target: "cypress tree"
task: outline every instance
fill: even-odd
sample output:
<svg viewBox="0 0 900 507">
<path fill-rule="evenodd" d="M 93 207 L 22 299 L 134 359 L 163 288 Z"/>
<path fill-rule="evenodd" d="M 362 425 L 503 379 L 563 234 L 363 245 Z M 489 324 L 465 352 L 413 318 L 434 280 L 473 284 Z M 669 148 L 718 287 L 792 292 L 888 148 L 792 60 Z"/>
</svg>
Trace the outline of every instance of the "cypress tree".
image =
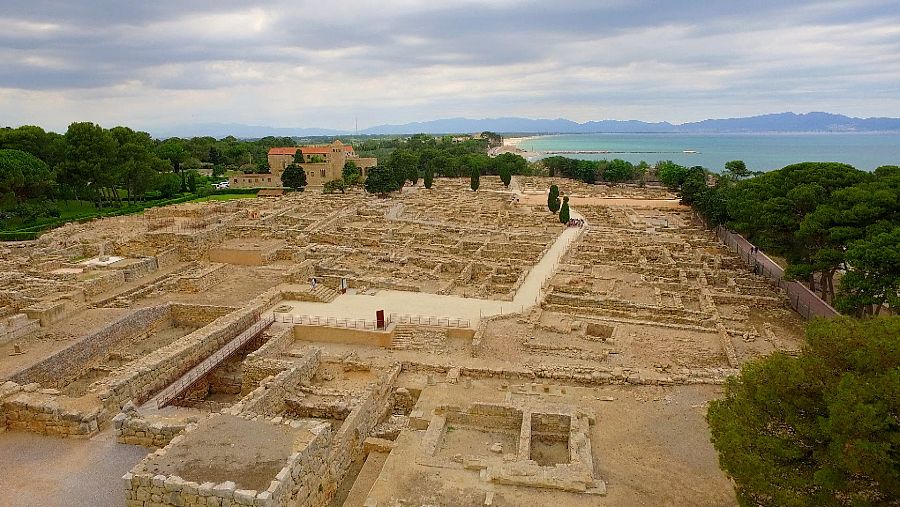
<svg viewBox="0 0 900 507">
<path fill-rule="evenodd" d="M 548 196 L 548 208 L 551 212 L 556 213 L 560 210 L 559 190 L 556 185 L 551 185 Z"/>
<path fill-rule="evenodd" d="M 568 205 L 569 199 L 567 195 L 563 200 L 562 206 L 559 213 L 559 219 L 562 224 L 567 224 L 570 218 L 569 203 Z"/>
<path fill-rule="evenodd" d="M 434 177 L 433 170 L 430 164 L 427 164 L 424 170 L 424 185 L 426 189 L 431 189 L 433 184 L 433 179 Z"/>
<path fill-rule="evenodd" d="M 473 191 L 477 191 L 480 185 L 480 170 L 476 167 L 472 167 L 471 172 L 471 176 L 470 185 Z"/>
</svg>

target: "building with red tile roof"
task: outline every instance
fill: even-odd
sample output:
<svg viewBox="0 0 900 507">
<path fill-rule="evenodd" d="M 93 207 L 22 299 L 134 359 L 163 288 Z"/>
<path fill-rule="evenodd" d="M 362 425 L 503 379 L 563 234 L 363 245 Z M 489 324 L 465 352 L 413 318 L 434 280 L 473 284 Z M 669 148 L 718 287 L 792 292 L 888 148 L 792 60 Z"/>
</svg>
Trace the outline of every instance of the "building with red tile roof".
<svg viewBox="0 0 900 507">
<path fill-rule="evenodd" d="M 268 153 L 269 173 L 263 174 L 239 174 L 231 177 L 229 185 L 233 188 L 274 188 L 281 187 L 281 175 L 286 167 L 294 162 L 298 150 L 302 155 L 302 161 L 299 165 L 307 173 L 307 186 L 321 186 L 329 181 L 342 178 L 343 168 L 347 161 L 353 161 L 359 169 L 364 179 L 369 169 L 377 165 L 377 158 L 362 158 L 357 156 L 352 146 L 344 144 L 337 140 L 328 145 L 319 145 L 271 148 Z"/>
</svg>

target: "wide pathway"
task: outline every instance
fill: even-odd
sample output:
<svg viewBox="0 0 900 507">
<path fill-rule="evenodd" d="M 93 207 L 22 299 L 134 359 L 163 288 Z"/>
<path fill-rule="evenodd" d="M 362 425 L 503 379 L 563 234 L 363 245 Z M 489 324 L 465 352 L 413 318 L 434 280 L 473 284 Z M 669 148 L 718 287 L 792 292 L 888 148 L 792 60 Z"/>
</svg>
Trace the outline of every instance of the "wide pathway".
<svg viewBox="0 0 900 507">
<path fill-rule="evenodd" d="M 375 321 L 376 310 L 384 310 L 386 314 L 392 314 L 468 320 L 474 329 L 481 318 L 500 314 L 521 312 L 539 303 L 541 298 L 543 285 L 553 274 L 570 246 L 585 229 L 572 227 L 564 229 L 545 254 L 531 269 L 511 301 L 503 301 L 426 293 L 391 290 L 379 290 L 375 295 L 348 294 L 342 295 L 329 303 L 289 301 L 283 303 L 293 308 L 289 313 L 299 316 L 314 316 L 331 318 Z M 576 210 L 570 209 L 571 218 L 584 219 Z"/>
<path fill-rule="evenodd" d="M 8 507 L 95 507 L 120 506 L 125 504 L 125 490 L 121 477 L 150 452 L 147 448 L 117 443 L 112 429 L 108 429 L 89 439 L 59 438 L 30 433 L 8 431 L 0 434 L 0 505 Z"/>
</svg>

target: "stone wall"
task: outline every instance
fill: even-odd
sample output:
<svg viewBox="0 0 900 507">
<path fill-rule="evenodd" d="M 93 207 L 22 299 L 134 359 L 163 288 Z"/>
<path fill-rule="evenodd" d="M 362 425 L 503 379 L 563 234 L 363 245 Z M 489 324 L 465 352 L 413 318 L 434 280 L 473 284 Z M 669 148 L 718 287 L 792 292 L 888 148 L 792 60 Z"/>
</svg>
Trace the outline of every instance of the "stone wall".
<svg viewBox="0 0 900 507">
<path fill-rule="evenodd" d="M 25 313 L 29 319 L 39 320 L 42 327 L 46 327 L 60 320 L 66 316 L 69 309 L 64 301 L 42 301 L 28 306 L 21 309 L 22 313 Z"/>
<path fill-rule="evenodd" d="M 402 365 L 396 364 L 364 393 L 360 396 L 361 400 L 346 418 L 332 441 L 328 461 L 329 476 L 323 481 L 323 498 L 319 501 L 330 501 L 354 460 L 361 458 L 365 440 L 374 429 L 392 411 L 392 392 Z M 302 506 L 311 506 L 324 505 L 324 503 L 303 503 Z"/>
<path fill-rule="evenodd" d="M 8 428 L 13 430 L 59 436 L 88 436 L 97 432 L 102 422 L 102 411 L 99 404 L 88 410 L 80 405 L 76 405 L 71 398 L 60 396 L 55 389 L 39 389 L 38 384 L 32 383 L 23 386 L 11 381 L 0 386 L 0 430 Z"/>
<path fill-rule="evenodd" d="M 248 506 L 269 507 L 320 506 L 325 504 L 323 490 L 320 486 L 327 469 L 326 459 L 331 432 L 326 423 L 310 429 L 314 437 L 303 449 L 290 455 L 285 465 L 273 479 L 265 491 L 245 490 L 237 489 L 234 482 L 228 481 L 217 484 L 209 482 L 201 484 L 184 480 L 177 476 L 150 475 L 144 472 L 131 472 L 122 477 L 126 491 L 126 507 L 194 506 L 198 507 L 217 506 Z M 183 434 L 175 437 L 164 447 L 154 452 L 165 453 L 183 439 Z M 289 424 L 277 416 L 266 422 L 273 424 Z M 184 431 L 195 431 L 196 425 L 189 425 Z"/>
<path fill-rule="evenodd" d="M 126 281 L 130 281 L 138 279 L 148 275 L 154 272 L 158 269 L 157 262 L 155 257 L 149 257 L 141 259 L 135 261 L 123 269 L 123 274 Z"/>
<path fill-rule="evenodd" d="M 161 448 L 169 444 L 171 440 L 190 426 L 196 426 L 195 422 L 185 422 L 180 420 L 158 417 L 151 420 L 145 418 L 134 412 L 122 412 L 112 419 L 117 441 L 124 444 L 137 445 L 153 448 Z"/>
<path fill-rule="evenodd" d="M 377 346 L 384 348 L 390 348 L 393 340 L 393 331 L 367 330 L 324 326 L 302 325 L 298 325 L 294 327 L 294 337 L 296 340 L 307 341 L 324 342 L 348 344 L 355 344 Z"/>
<path fill-rule="evenodd" d="M 39 321 L 30 319 L 25 314 L 19 313 L 0 318 L 0 345 L 26 335 L 38 329 L 40 325 Z"/>
<path fill-rule="evenodd" d="M 100 273 L 98 276 L 81 281 L 81 287 L 86 296 L 94 296 L 102 293 L 124 284 L 126 280 L 124 272 L 117 270 Z"/>
<path fill-rule="evenodd" d="M 178 251 L 174 248 L 168 248 L 157 253 L 156 257 L 158 269 L 164 269 L 171 266 L 176 265 L 179 261 L 179 256 Z"/>
<path fill-rule="evenodd" d="M 309 381 L 314 375 L 319 367 L 321 360 L 321 353 L 319 349 L 312 349 L 304 357 L 299 360 L 290 368 L 279 373 L 269 381 L 265 381 L 253 390 L 239 402 L 232 407 L 231 412 L 235 414 L 241 413 L 264 414 L 277 415 L 285 410 L 285 398 L 289 394 L 288 386 L 294 386 Z"/>
<path fill-rule="evenodd" d="M 179 278 L 176 283 L 177 290 L 190 293 L 199 293 L 219 283 L 227 277 L 230 271 L 227 269 L 225 264 L 214 264 L 214 265 L 201 271 L 201 272 Z"/>
<path fill-rule="evenodd" d="M 140 309 L 122 317 L 113 323 L 94 333 L 77 340 L 73 344 L 42 361 L 12 376 L 10 380 L 21 384 L 38 383 L 46 387 L 59 387 L 65 385 L 81 375 L 92 363 L 100 360 L 115 344 L 155 325 L 170 316 L 170 305 L 164 304 Z"/>
<path fill-rule="evenodd" d="M 268 329 L 273 336 L 262 345 L 246 357 L 243 366 L 242 388 L 241 395 L 245 396 L 258 387 L 263 379 L 271 376 L 275 376 L 293 366 L 293 362 L 289 360 L 280 360 L 267 357 L 284 350 L 294 341 L 293 326 L 276 323 Z"/>
<path fill-rule="evenodd" d="M 142 402 L 161 390 L 245 330 L 257 320 L 260 313 L 280 299 L 280 292 L 275 288 L 254 299 L 244 308 L 219 318 L 179 340 L 127 365 L 113 378 L 108 382 L 108 392 L 100 396 L 110 410 L 118 411 L 128 401 Z"/>
<path fill-rule="evenodd" d="M 180 326 L 200 328 L 225 315 L 237 310 L 239 308 L 226 306 L 204 305 L 197 305 L 178 303 L 171 303 L 172 317 L 176 326 Z"/>
<path fill-rule="evenodd" d="M 495 378 L 513 381 L 530 382 L 537 386 L 548 381 L 558 381 L 583 385 L 677 385 L 708 384 L 717 385 L 724 384 L 727 378 L 737 373 L 735 368 L 681 368 L 668 372 L 664 372 L 647 368 L 640 369 L 603 366 L 594 367 L 582 366 L 540 366 L 533 368 L 510 369 L 506 368 L 482 368 L 468 367 L 452 368 L 444 364 L 403 361 L 402 366 L 404 371 L 432 374 L 447 374 L 452 370 L 459 370 L 458 374 L 476 378 Z"/>
</svg>

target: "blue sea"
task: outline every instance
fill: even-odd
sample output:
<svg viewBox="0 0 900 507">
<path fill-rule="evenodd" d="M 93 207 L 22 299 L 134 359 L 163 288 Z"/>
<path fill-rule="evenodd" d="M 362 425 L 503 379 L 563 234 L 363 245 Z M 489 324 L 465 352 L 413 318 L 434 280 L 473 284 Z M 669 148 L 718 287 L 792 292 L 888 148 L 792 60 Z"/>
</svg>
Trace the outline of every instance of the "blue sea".
<svg viewBox="0 0 900 507">
<path fill-rule="evenodd" d="M 540 136 L 523 140 L 518 147 L 530 151 L 609 151 L 603 154 L 566 154 L 562 156 L 592 160 L 620 158 L 635 163 L 643 160 L 653 164 L 661 160 L 671 160 L 685 166 L 700 165 L 717 172 L 723 170 L 725 162 L 732 160 L 744 160 L 749 170 L 766 171 L 805 161 L 831 161 L 848 163 L 861 170 L 872 170 L 882 165 L 900 165 L 900 133 L 778 133 L 756 134 L 692 134 L 640 133 L 636 134 L 572 134 Z"/>
</svg>

